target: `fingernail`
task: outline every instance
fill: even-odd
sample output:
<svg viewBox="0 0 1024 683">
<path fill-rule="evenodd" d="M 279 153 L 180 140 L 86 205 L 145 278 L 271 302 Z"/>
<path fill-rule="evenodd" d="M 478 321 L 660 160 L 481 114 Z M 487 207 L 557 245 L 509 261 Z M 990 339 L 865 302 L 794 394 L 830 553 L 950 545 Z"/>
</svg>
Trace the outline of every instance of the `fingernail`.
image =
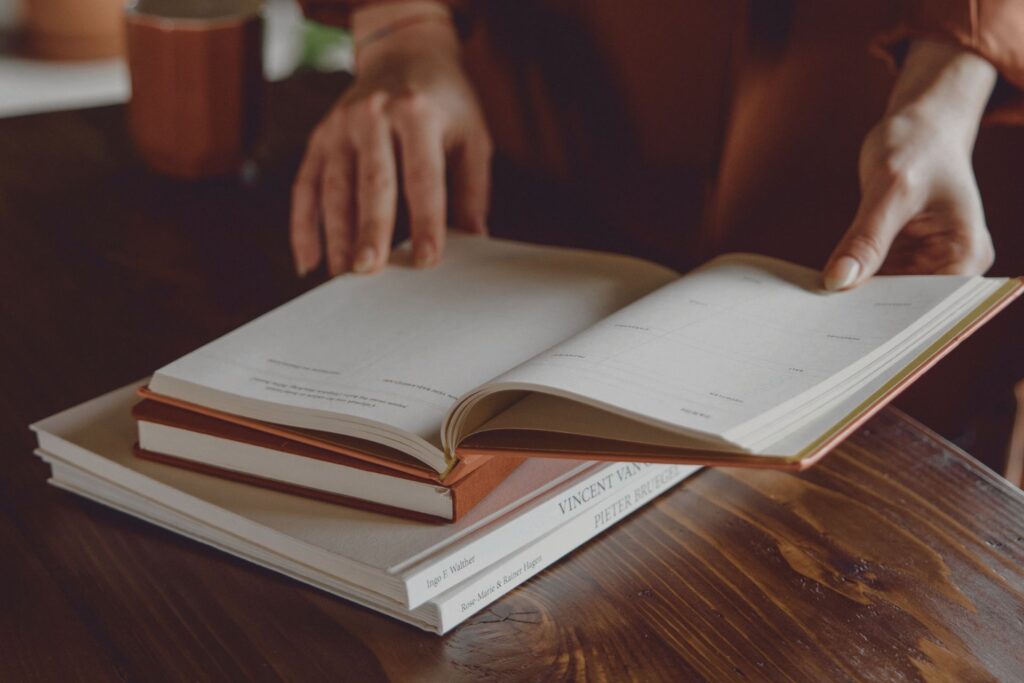
<svg viewBox="0 0 1024 683">
<path fill-rule="evenodd" d="M 371 272 L 376 263 L 376 253 L 374 248 L 370 246 L 365 246 L 360 249 L 354 262 L 353 267 L 354 272 L 362 274 Z"/>
<path fill-rule="evenodd" d="M 436 250 L 432 241 L 427 238 L 416 243 L 414 253 L 414 266 L 418 268 L 428 267 L 434 264 L 436 257 Z"/>
<path fill-rule="evenodd" d="M 857 260 L 849 256 L 843 256 L 836 261 L 825 275 L 824 280 L 825 289 L 832 291 L 836 291 L 844 289 L 850 286 L 855 282 L 861 271 L 861 265 Z"/>
</svg>

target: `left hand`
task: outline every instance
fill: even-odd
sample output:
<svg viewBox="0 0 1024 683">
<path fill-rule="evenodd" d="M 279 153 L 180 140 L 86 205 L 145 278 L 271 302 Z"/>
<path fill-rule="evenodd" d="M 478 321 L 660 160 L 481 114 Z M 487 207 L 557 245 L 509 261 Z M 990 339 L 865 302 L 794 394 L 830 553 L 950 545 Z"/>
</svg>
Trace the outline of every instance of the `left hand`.
<svg viewBox="0 0 1024 683">
<path fill-rule="evenodd" d="M 861 149 L 859 169 L 862 198 L 857 214 L 823 270 L 826 289 L 839 290 L 857 286 L 877 272 L 888 274 L 977 274 L 988 270 L 994 259 L 994 249 L 986 226 L 982 202 L 972 168 L 971 155 L 982 112 L 995 81 L 995 70 L 988 62 L 951 44 L 920 42 L 913 46 L 896 86 L 887 114 L 868 135 Z"/>
</svg>

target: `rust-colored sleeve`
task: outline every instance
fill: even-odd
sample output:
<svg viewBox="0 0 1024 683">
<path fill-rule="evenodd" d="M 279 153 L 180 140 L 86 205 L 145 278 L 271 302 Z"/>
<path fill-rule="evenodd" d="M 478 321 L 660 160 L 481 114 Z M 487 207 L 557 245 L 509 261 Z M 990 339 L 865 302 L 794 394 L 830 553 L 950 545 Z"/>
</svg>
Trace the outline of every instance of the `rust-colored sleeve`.
<svg viewBox="0 0 1024 683">
<path fill-rule="evenodd" d="M 346 27 L 350 26 L 350 17 L 352 12 L 362 6 L 377 4 L 395 0 L 297 0 L 308 18 L 314 21 L 327 24 Z M 466 0 L 438 0 L 452 9 L 453 14 L 458 18 L 463 12 Z"/>
<path fill-rule="evenodd" d="M 880 36 L 875 44 L 876 51 L 896 66 L 902 61 L 910 41 L 919 38 L 954 42 L 988 60 L 999 71 L 1000 79 L 986 115 L 986 122 L 1024 124 L 1024 0 L 914 0 L 910 5 L 906 20 L 893 30 Z"/>
</svg>

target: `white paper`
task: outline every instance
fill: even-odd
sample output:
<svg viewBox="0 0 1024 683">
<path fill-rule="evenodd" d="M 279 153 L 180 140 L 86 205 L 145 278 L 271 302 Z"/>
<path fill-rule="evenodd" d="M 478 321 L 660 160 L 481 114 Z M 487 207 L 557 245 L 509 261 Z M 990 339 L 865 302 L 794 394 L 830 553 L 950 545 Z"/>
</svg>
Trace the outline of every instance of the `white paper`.
<svg viewBox="0 0 1024 683">
<path fill-rule="evenodd" d="M 565 396 L 573 396 L 697 436 L 734 443 L 733 437 L 800 401 L 813 391 L 823 392 L 867 367 L 896 345 L 910 339 L 958 301 L 971 295 L 981 278 L 946 276 L 876 277 L 851 292 L 827 293 L 818 288 L 818 272 L 762 257 L 739 255 L 720 258 L 604 319 L 592 327 L 499 378 L 489 389 L 533 387 Z"/>
</svg>

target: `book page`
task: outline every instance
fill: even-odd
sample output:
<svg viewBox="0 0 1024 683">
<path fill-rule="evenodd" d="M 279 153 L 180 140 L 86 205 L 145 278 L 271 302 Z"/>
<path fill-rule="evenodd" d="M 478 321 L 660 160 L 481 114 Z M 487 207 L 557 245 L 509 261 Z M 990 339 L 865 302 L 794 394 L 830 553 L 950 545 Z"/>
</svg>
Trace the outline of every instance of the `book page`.
<svg viewBox="0 0 1024 683">
<path fill-rule="evenodd" d="M 154 392 L 216 409 L 296 427 L 342 433 L 387 443 L 396 448 L 415 448 L 417 439 L 439 448 L 442 419 L 460 396 L 584 329 L 618 309 L 677 277 L 675 272 L 632 258 L 585 251 L 544 247 L 452 233 L 443 262 L 431 270 L 407 268 L 408 243 L 397 250 L 393 264 L 376 276 L 340 276 L 159 370 L 150 386 Z M 393 435 L 398 430 L 412 436 L 405 442 Z M 356 434 L 351 420 L 362 420 L 362 431 Z"/>
<path fill-rule="evenodd" d="M 709 439 L 709 443 L 735 443 L 734 436 L 779 408 L 850 376 L 934 318 L 959 297 L 970 294 L 973 278 L 952 276 L 876 277 L 855 290 L 831 294 L 820 290 L 818 272 L 764 257 L 734 254 L 716 260 L 606 318 L 584 332 L 504 375 L 488 389 L 544 390 L 614 408 L 629 415 Z"/>
</svg>

